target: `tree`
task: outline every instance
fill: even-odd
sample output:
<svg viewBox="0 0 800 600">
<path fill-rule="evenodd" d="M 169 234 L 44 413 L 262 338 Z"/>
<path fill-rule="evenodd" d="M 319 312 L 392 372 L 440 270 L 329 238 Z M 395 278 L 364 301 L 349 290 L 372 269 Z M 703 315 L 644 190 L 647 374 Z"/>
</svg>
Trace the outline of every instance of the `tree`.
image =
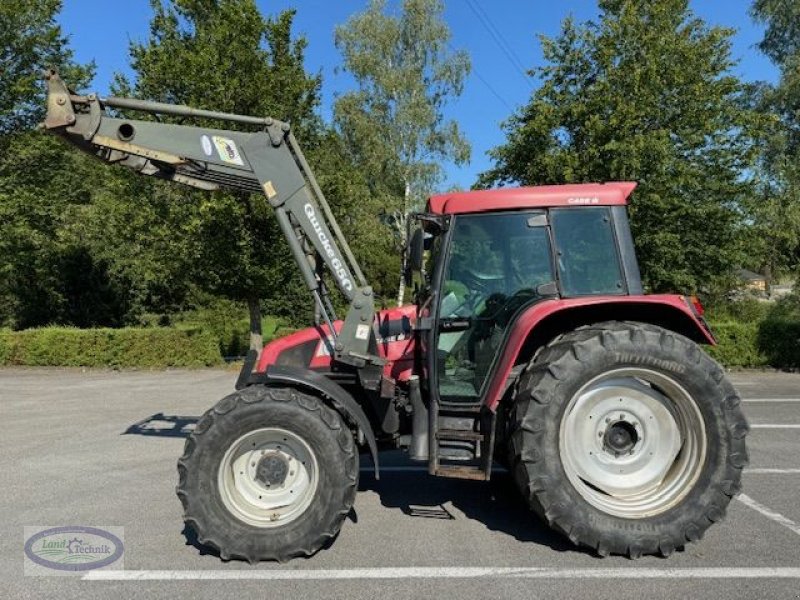
<svg viewBox="0 0 800 600">
<path fill-rule="evenodd" d="M 192 288 L 194 249 L 194 241 L 185 233 L 198 212 L 196 203 L 175 186 L 159 182 L 155 185 L 150 180 L 121 169 L 109 169 L 103 165 L 97 165 L 101 176 L 92 194 L 92 202 L 81 207 L 64 232 L 74 239 L 81 239 L 96 262 L 104 265 L 110 279 L 120 291 L 125 310 L 122 320 L 127 324 L 139 324 L 151 314 L 165 315 L 184 309 Z"/>
<path fill-rule="evenodd" d="M 730 29 L 707 26 L 688 9 L 688 0 L 645 2 L 630 0 L 602 0 L 599 21 L 580 25 L 567 18 L 558 37 L 541 39 L 547 65 L 534 71 L 543 81 L 530 100 L 505 123 L 506 143 L 490 152 L 496 166 L 480 176 L 478 186 L 512 182 L 531 184 L 621 180 L 639 181 L 631 209 L 632 227 L 645 283 L 651 290 L 720 291 L 727 289 L 735 266 L 742 263 L 742 201 L 753 193 L 752 182 L 744 177 L 754 160 L 753 136 L 762 123 L 757 114 L 746 105 L 746 88 L 731 74 Z"/>
<path fill-rule="evenodd" d="M 45 90 L 41 74 L 45 68 L 57 68 L 78 87 L 91 80 L 93 65 L 78 65 L 55 19 L 62 4 L 56 0 L 33 0 L 23 3 L 0 0 L 0 324 L 22 327 L 58 322 L 92 324 L 117 320 L 120 311 L 114 287 L 107 277 L 103 265 L 95 262 L 80 241 L 64 235 L 63 230 L 76 208 L 90 201 L 91 166 L 88 160 L 67 152 L 59 141 L 33 129 L 43 117 Z"/>
<path fill-rule="evenodd" d="M 751 12 L 754 18 L 758 21 L 766 24 L 766 29 L 763 40 L 759 44 L 759 48 L 779 66 L 785 66 L 800 55 L 800 5 L 796 2 L 784 0 L 755 0 Z"/>
<path fill-rule="evenodd" d="M 22 3 L 11 0 L 0 0 L 0 136 L 31 129 L 40 121 L 44 113 L 44 87 L 42 75 L 45 68 L 56 67 L 71 81 L 82 84 L 90 80 L 94 65 L 81 66 L 75 63 L 67 41 L 55 19 L 61 8 L 61 0 L 30 0 Z"/>
<path fill-rule="evenodd" d="M 755 104 L 770 120 L 771 127 L 766 129 L 759 145 L 760 153 L 757 200 L 749 206 L 749 215 L 753 224 L 754 242 L 761 251 L 757 255 L 768 277 L 797 269 L 800 258 L 800 24 L 800 7 L 797 3 L 772 0 L 757 0 L 752 7 L 753 18 L 766 25 L 765 35 L 759 47 L 780 69 L 780 78 L 776 86 L 761 83 Z"/>
<path fill-rule="evenodd" d="M 152 0 L 153 16 L 148 40 L 144 43 L 132 42 L 130 50 L 132 67 L 137 77 L 132 85 L 120 76 L 115 90 L 122 94 L 233 113 L 271 116 L 291 123 L 298 138 L 304 140 L 316 136 L 319 124 L 315 111 L 319 100 L 320 76 L 306 73 L 303 66 L 305 38 L 292 39 L 291 30 L 294 12 L 286 11 L 274 18 L 263 18 L 253 0 Z M 208 195 L 187 190 L 181 192 L 197 209 L 187 221 L 176 225 L 175 234 L 196 241 L 191 250 L 193 277 L 204 289 L 248 304 L 251 324 L 251 348 L 261 349 L 261 298 L 287 298 L 287 267 L 292 261 L 282 235 L 265 198 L 254 195 L 219 193 Z"/>
<path fill-rule="evenodd" d="M 445 119 L 443 111 L 446 104 L 461 94 L 464 80 L 470 69 L 469 59 L 463 51 L 450 51 L 450 32 L 442 18 L 443 4 L 440 0 L 404 0 L 400 16 L 387 15 L 385 0 L 372 0 L 365 11 L 352 17 L 346 24 L 337 28 L 335 39 L 337 48 L 343 53 L 344 69 L 352 74 L 358 86 L 357 90 L 343 94 L 336 102 L 334 110 L 335 122 L 356 162 L 365 172 L 374 195 L 385 203 L 385 218 L 394 228 L 399 250 L 405 245 L 407 215 L 441 179 L 443 172 L 437 161 L 449 159 L 460 165 L 469 159 L 469 145 L 454 121 Z M 402 304 L 404 297 L 402 267 L 397 304 Z"/>
<path fill-rule="evenodd" d="M 308 149 L 307 153 L 320 185 L 347 240 L 370 285 L 374 288 L 376 299 L 380 305 L 386 305 L 394 295 L 396 283 L 395 277 L 398 261 L 391 230 L 376 218 L 386 209 L 380 194 L 374 194 L 369 182 L 370 175 L 366 167 L 358 163 L 356 158 L 348 150 L 343 136 L 332 127 L 327 126 Z"/>
</svg>

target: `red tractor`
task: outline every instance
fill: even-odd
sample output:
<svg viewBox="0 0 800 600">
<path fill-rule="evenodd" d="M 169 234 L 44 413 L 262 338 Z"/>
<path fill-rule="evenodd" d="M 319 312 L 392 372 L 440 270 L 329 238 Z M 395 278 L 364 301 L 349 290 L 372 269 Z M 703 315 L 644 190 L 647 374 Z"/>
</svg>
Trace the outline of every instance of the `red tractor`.
<svg viewBox="0 0 800 600">
<path fill-rule="evenodd" d="M 317 323 L 248 355 L 234 391 L 201 417 L 179 461 L 178 496 L 200 542 L 216 548 L 223 559 L 280 560 L 312 554 L 337 535 L 357 496 L 360 449 L 369 453 L 379 476 L 379 448 L 406 448 L 410 459 L 427 463 L 430 475 L 488 481 L 495 461 L 508 467 L 532 510 L 555 530 L 600 554 L 670 554 L 723 518 L 727 505 L 740 488 L 742 470 L 748 461 L 745 439 L 748 430 L 738 396 L 722 369 L 700 347 L 715 342 L 696 300 L 681 295 L 644 295 L 625 206 L 636 184 L 624 182 L 519 188 L 446 194 L 430 198 L 424 213 L 413 215 L 407 254 L 407 280 L 416 284 L 415 304 L 376 312 L 372 293 L 287 123 L 138 100 L 77 95 L 50 72 L 46 128 L 101 159 L 149 175 L 208 190 L 225 189 L 266 194 L 316 306 Z M 218 120 L 260 127 L 255 133 L 128 119 L 130 111 Z M 327 271 L 350 306 L 344 319 L 338 321 L 322 275 Z"/>
</svg>

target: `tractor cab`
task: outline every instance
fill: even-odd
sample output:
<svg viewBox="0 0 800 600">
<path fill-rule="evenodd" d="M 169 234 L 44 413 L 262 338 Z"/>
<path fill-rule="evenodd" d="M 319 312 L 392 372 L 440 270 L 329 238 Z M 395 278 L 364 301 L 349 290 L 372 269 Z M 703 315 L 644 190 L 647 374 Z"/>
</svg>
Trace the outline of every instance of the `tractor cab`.
<svg viewBox="0 0 800 600">
<path fill-rule="evenodd" d="M 565 186 L 549 186 L 451 194 L 430 198 L 427 214 L 417 215 L 417 228 L 425 234 L 411 234 L 408 267 L 419 270 L 418 304 L 432 324 L 425 348 L 430 350 L 429 372 L 441 402 L 482 403 L 503 346 L 519 315 L 539 302 L 559 298 L 605 297 L 641 294 L 642 289 L 631 238 L 625 203 L 635 184 L 613 183 Z M 426 238 L 428 250 L 425 262 L 413 258 L 422 252 L 410 247 Z"/>
</svg>

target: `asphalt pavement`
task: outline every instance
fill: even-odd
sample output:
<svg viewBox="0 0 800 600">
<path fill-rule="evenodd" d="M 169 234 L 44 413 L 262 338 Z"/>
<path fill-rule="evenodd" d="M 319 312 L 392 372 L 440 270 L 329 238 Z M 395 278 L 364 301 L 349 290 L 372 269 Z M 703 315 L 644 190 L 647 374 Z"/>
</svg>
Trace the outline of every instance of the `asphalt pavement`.
<svg viewBox="0 0 800 600">
<path fill-rule="evenodd" d="M 398 452 L 382 454 L 384 473 L 376 482 L 364 456 L 359 492 L 354 509 L 333 545 L 309 559 L 296 559 L 285 564 L 225 562 L 203 550 L 183 527 L 180 504 L 174 494 L 177 457 L 181 454 L 186 434 L 203 411 L 232 390 L 236 373 L 217 370 L 154 372 L 38 369 L 1 369 L 0 374 L 0 516 L 0 598 L 126 598 L 130 597 L 259 598 L 570 598 L 800 598 L 800 374 L 742 372 L 729 375 L 743 396 L 752 430 L 748 438 L 751 462 L 744 479 L 744 495 L 731 503 L 726 520 L 710 529 L 703 540 L 666 559 L 649 556 L 635 561 L 620 557 L 601 558 L 572 546 L 539 522 L 522 504 L 507 473 L 497 473 L 489 483 L 436 479 Z M 124 570 L 91 572 L 84 577 L 36 577 L 23 575 L 23 527 L 77 525 L 124 528 Z"/>
</svg>

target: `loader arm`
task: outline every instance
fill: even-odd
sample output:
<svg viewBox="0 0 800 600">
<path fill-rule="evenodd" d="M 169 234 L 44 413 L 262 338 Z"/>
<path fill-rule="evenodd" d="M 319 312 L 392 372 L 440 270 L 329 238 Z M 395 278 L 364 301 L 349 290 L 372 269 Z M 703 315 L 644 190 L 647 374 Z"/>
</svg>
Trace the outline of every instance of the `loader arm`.
<svg viewBox="0 0 800 600">
<path fill-rule="evenodd" d="M 369 352 L 374 346 L 374 303 L 373 294 L 332 213 L 288 124 L 274 119 L 207 111 L 184 106 L 130 99 L 76 94 L 65 85 L 55 71 L 45 74 L 48 88 L 47 112 L 43 127 L 103 161 L 127 167 L 138 173 L 211 191 L 220 189 L 264 194 L 272 208 L 305 282 L 332 337 L 332 354 L 337 361 L 362 369 L 373 369 L 384 362 Z M 222 121 L 261 127 L 260 131 L 246 132 L 123 118 L 109 113 L 110 109 Z M 350 305 L 340 332 L 334 330 L 333 321 L 337 318 L 322 276 L 323 264 Z"/>
</svg>

